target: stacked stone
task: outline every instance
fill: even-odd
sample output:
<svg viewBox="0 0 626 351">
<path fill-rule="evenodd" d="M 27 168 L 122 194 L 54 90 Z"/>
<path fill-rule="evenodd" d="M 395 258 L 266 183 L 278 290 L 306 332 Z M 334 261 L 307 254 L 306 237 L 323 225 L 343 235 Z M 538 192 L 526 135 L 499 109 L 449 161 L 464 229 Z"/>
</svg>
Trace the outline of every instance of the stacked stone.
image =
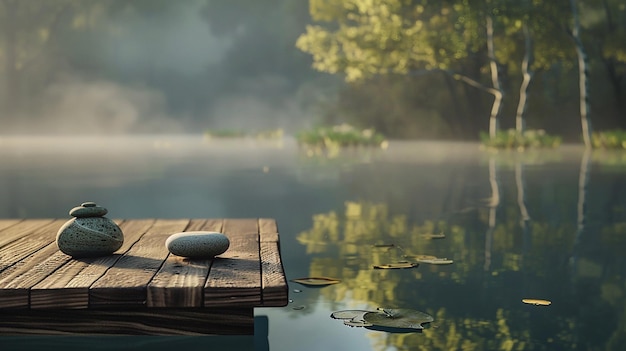
<svg viewBox="0 0 626 351">
<path fill-rule="evenodd" d="M 122 246 L 124 239 L 122 231 L 115 222 L 108 218 L 104 217 L 108 212 L 106 208 L 99 206 L 93 202 L 85 202 L 80 206 L 72 208 L 69 213 L 73 218 L 66 222 L 59 230 L 57 234 L 56 241 L 58 248 L 64 253 L 73 257 L 93 257 L 109 255 L 116 251 Z"/>
</svg>

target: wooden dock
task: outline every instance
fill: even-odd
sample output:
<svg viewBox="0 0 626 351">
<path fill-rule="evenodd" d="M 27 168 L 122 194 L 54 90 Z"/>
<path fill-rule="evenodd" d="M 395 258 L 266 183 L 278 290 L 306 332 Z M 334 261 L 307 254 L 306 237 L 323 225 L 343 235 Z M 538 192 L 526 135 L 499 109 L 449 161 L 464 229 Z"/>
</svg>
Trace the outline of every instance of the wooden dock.
<svg viewBox="0 0 626 351">
<path fill-rule="evenodd" d="M 124 245 L 113 255 L 95 258 L 74 259 L 58 250 L 55 241 L 57 231 L 67 219 L 44 219 L 22 220 L 0 219 L 0 335 L 33 334 L 194 335 L 253 335 L 253 311 L 255 307 L 285 306 L 288 302 L 288 289 L 280 256 L 278 228 L 274 219 L 147 219 L 115 220 L 124 233 Z M 165 247 L 165 239 L 175 232 L 205 230 L 223 232 L 232 243 L 226 252 L 214 259 L 188 259 L 171 255 Z"/>
</svg>

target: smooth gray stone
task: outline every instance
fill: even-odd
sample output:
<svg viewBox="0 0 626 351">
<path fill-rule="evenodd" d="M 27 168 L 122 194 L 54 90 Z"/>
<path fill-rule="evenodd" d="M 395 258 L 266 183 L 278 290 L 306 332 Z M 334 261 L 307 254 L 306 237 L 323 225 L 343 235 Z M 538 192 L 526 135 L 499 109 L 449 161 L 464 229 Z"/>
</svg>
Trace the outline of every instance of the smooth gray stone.
<svg viewBox="0 0 626 351">
<path fill-rule="evenodd" d="M 124 239 L 122 231 L 115 222 L 105 217 L 88 217 L 86 218 L 73 218 L 66 222 L 59 230 L 57 234 L 56 241 L 58 248 L 64 253 L 73 257 L 93 257 L 109 255 L 116 251 L 122 246 Z"/>
<path fill-rule="evenodd" d="M 173 254 L 178 256 L 194 258 L 210 258 L 223 253 L 229 248 L 230 242 L 228 238 L 222 233 L 206 231 L 192 231 L 188 232 L 184 232 L 176 233 L 168 237 L 165 244 L 168 250 Z"/>
<path fill-rule="evenodd" d="M 94 217 L 101 217 L 107 214 L 108 210 L 104 207 L 98 206 L 93 202 L 85 202 L 80 206 L 72 208 L 69 212 L 71 216 L 79 218 Z"/>
</svg>

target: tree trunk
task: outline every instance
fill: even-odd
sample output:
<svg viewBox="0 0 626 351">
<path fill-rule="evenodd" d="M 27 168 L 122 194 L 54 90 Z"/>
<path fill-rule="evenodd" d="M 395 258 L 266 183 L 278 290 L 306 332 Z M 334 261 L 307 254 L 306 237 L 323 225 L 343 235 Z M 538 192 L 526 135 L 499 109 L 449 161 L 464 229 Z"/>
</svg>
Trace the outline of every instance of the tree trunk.
<svg viewBox="0 0 626 351">
<path fill-rule="evenodd" d="M 494 100 L 490 115 L 489 130 L 490 138 L 495 138 L 498 128 L 498 117 L 501 111 L 503 95 L 500 82 L 498 67 L 495 55 L 493 32 L 493 21 L 492 17 L 488 15 L 486 18 L 487 36 L 487 42 L 488 56 L 490 63 L 491 78 L 494 91 Z"/>
<path fill-rule="evenodd" d="M 592 134 L 590 117 L 589 116 L 588 89 L 588 74 L 587 59 L 583 44 L 580 35 L 580 20 L 576 0 L 570 0 L 574 25 L 573 23 L 572 37 L 574 41 L 578 60 L 579 76 L 580 106 L 580 113 L 582 133 L 585 147 L 590 148 L 592 147 L 591 140 Z"/>
<path fill-rule="evenodd" d="M 521 134 L 524 132 L 526 123 L 525 116 L 527 105 L 528 90 L 533 74 L 531 67 L 533 61 L 532 40 L 527 21 L 523 25 L 523 31 L 525 43 L 525 52 L 521 67 L 523 78 L 520 90 L 520 95 L 516 115 L 516 131 Z"/>
</svg>

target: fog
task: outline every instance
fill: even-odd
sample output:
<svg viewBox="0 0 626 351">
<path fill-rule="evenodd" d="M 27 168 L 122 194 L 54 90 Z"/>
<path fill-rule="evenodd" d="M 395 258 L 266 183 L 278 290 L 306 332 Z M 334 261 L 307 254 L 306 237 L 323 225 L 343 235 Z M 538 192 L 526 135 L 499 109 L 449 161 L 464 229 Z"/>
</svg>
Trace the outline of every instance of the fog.
<svg viewBox="0 0 626 351">
<path fill-rule="evenodd" d="M 21 14 L 24 26 L 18 27 L 16 49 L 23 50 L 24 61 L 30 60 L 37 63 L 18 69 L 15 80 L 3 74 L 1 134 L 59 134 L 200 133 L 208 129 L 236 129 L 248 131 L 282 128 L 290 132 L 312 125 L 319 117 L 316 108 L 333 88 L 330 77 L 310 70 L 310 58 L 295 49 L 295 39 L 303 31 L 306 21 L 296 23 L 294 11 L 306 14 L 307 1 L 292 5 L 263 8 L 264 13 L 245 11 L 246 1 L 229 2 L 194 0 L 172 3 L 166 1 L 88 2 L 50 0 L 32 2 L 33 8 L 24 8 Z M 61 8 L 48 22 L 37 20 L 37 15 Z M 48 37 L 27 43 L 30 36 L 41 32 L 45 28 Z M 7 54 L 2 54 L 0 60 L 7 61 Z M 68 9 L 62 6 L 69 3 L 74 5 Z M 5 44 L 3 53 L 11 49 Z M 7 14 L 0 9 L 0 16 Z"/>
</svg>

